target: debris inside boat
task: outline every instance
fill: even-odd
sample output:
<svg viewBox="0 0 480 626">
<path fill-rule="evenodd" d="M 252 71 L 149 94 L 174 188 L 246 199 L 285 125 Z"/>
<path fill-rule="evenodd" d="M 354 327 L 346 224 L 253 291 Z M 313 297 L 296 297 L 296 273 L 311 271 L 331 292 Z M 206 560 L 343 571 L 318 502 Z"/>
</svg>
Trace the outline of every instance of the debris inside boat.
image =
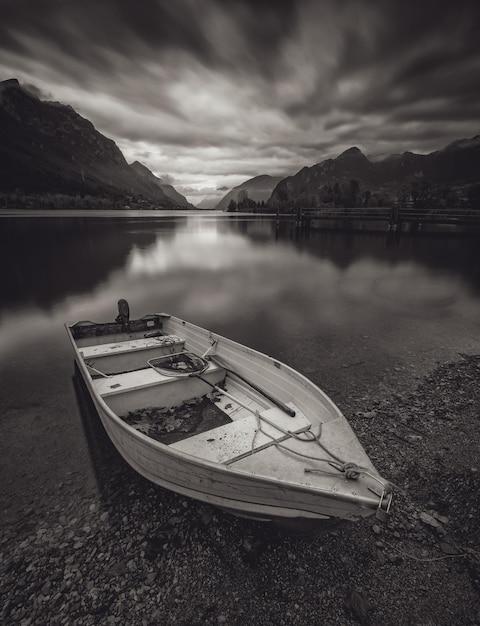
<svg viewBox="0 0 480 626">
<path fill-rule="evenodd" d="M 168 445 L 184 439 L 213 429 L 233 422 L 215 403 L 220 400 L 220 394 L 215 391 L 202 397 L 189 400 L 177 407 L 152 407 L 129 411 L 127 415 L 119 416 L 133 428 L 154 439 Z"/>
</svg>

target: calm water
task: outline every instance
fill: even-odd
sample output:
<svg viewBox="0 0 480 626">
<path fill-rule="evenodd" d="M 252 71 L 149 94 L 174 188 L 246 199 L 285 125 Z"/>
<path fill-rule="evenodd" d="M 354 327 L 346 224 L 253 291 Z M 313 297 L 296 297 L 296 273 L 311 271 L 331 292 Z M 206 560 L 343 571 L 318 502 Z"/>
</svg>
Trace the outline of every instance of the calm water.
<svg viewBox="0 0 480 626">
<path fill-rule="evenodd" d="M 73 358 L 62 324 L 84 319 L 100 321 L 114 319 L 118 298 L 128 299 L 132 317 L 162 310 L 183 317 L 279 358 L 306 374 L 328 393 L 347 414 L 389 394 L 407 389 L 437 362 L 457 358 L 459 352 L 480 352 L 480 251 L 477 239 L 444 235 L 417 235 L 390 241 L 385 234 L 314 232 L 300 237 L 287 222 L 278 226 L 270 218 L 181 214 L 160 217 L 113 216 L 0 217 L 0 255 L 2 271 L 0 306 L 0 374 L 2 435 L 0 446 L 0 506 L 5 522 L 19 519 L 30 506 L 38 515 L 61 497 L 86 496 L 98 489 L 89 442 L 82 419 L 81 400 L 73 382 Z"/>
</svg>

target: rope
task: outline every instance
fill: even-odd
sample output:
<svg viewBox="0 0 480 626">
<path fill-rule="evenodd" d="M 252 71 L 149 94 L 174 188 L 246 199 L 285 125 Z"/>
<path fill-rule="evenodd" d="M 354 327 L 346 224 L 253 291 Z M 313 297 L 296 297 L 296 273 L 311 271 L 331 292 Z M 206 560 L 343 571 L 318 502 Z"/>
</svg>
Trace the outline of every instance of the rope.
<svg viewBox="0 0 480 626">
<path fill-rule="evenodd" d="M 361 474 L 368 476 L 380 484 L 385 493 L 392 492 L 392 486 L 388 481 L 384 481 L 378 477 L 370 473 L 369 468 L 362 467 L 353 462 L 346 462 L 336 455 L 323 444 L 320 440 L 322 429 L 321 423 L 317 436 L 311 431 L 306 431 L 302 433 L 296 433 L 284 428 L 279 425 L 272 422 L 266 418 L 256 409 L 254 412 L 257 422 L 257 427 L 253 436 L 251 446 L 252 454 L 254 451 L 257 434 L 261 432 L 273 441 L 273 445 L 292 454 L 305 458 L 311 461 L 316 461 L 328 463 L 333 467 L 345 475 L 346 479 L 355 480 L 359 478 Z M 272 426 L 284 434 L 304 443 L 315 443 L 331 457 L 330 459 L 314 457 L 300 453 L 277 442 L 273 436 L 263 430 L 262 425 L 262 421 Z M 213 388 L 230 398 L 242 407 L 253 410 L 224 390 L 206 380 L 198 374 L 192 374 Z M 329 474 L 333 473 L 313 468 L 304 468 L 305 473 L 320 471 Z"/>
<path fill-rule="evenodd" d="M 420 562 L 431 562 L 438 561 L 451 558 L 462 558 L 468 556 L 466 553 L 457 554 L 445 555 L 439 557 L 423 558 L 417 557 L 401 550 L 397 548 L 388 542 L 383 540 L 383 543 L 398 553 L 407 558 Z"/>
<path fill-rule="evenodd" d="M 171 350 L 171 353 L 174 354 L 175 348 L 175 340 L 171 339 L 166 336 L 162 335 L 163 336 L 156 337 L 156 340 L 160 342 L 163 345 L 161 346 Z"/>
<path fill-rule="evenodd" d="M 275 438 L 269 433 L 262 428 L 262 420 L 266 421 L 259 411 L 255 411 L 255 415 L 257 420 L 257 428 L 252 439 L 252 444 L 251 448 L 253 453 L 256 438 L 258 433 L 261 432 L 273 441 L 276 447 L 290 453 L 312 461 L 316 461 L 328 463 L 333 467 L 339 471 L 345 473 L 346 478 L 353 479 L 357 479 L 363 469 L 365 472 L 367 468 L 361 468 L 356 464 L 352 462 L 348 463 L 343 463 L 334 454 L 327 450 L 325 446 L 321 445 L 323 449 L 338 461 L 336 462 L 331 459 L 325 458 L 315 457 L 293 450 L 282 444 L 275 442 Z M 315 442 L 319 443 L 317 435 L 310 431 L 302 433 L 295 433 L 280 426 L 275 423 L 275 428 L 299 441 L 306 443 L 311 442 Z M 333 473 L 324 470 L 312 468 L 305 468 L 304 472 L 319 472 L 331 475 Z M 301 434 L 306 435 L 306 438 L 300 437 Z"/>
<path fill-rule="evenodd" d="M 346 462 L 336 455 L 323 444 L 320 440 L 322 429 L 322 424 L 320 424 L 319 432 L 316 436 L 311 430 L 301 434 L 306 436 L 306 438 L 300 436 L 300 434 L 284 429 L 277 425 L 275 425 L 280 431 L 291 436 L 297 440 L 306 443 L 317 443 L 321 449 L 325 451 L 332 458 L 322 458 L 304 454 L 290 448 L 275 441 L 274 445 L 278 448 L 311 461 L 315 461 L 327 463 L 333 467 L 338 471 L 344 474 L 346 479 L 357 480 L 362 474 L 369 477 L 379 483 L 387 494 L 392 491 L 392 486 L 388 481 L 384 481 L 378 477 L 370 473 L 369 468 L 362 467 L 353 462 Z M 252 441 L 252 452 L 254 448 L 254 443 L 256 436 L 259 431 L 274 441 L 274 437 L 264 431 L 261 425 L 261 420 L 264 419 L 258 411 L 256 411 L 258 426 Z M 329 475 L 334 475 L 330 472 L 317 468 L 304 468 L 304 473 L 321 473 Z"/>
</svg>

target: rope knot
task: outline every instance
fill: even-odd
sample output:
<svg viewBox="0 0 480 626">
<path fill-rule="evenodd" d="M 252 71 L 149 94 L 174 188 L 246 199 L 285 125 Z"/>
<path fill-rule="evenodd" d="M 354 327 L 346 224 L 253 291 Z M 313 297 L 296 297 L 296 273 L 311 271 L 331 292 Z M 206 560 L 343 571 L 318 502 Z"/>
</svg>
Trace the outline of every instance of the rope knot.
<svg viewBox="0 0 480 626">
<path fill-rule="evenodd" d="M 345 474 L 345 478 L 354 480 L 359 478 L 361 472 L 359 467 L 356 463 L 352 462 L 343 463 L 342 470 Z"/>
</svg>

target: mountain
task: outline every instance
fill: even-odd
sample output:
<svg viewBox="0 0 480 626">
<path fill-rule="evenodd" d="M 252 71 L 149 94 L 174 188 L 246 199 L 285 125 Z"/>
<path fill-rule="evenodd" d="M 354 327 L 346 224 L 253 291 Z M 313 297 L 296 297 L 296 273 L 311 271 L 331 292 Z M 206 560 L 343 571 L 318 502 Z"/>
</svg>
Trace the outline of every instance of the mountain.
<svg viewBox="0 0 480 626">
<path fill-rule="evenodd" d="M 141 197 L 158 208 L 174 208 L 176 204 L 156 182 L 141 176 L 130 167 L 116 144 L 96 130 L 92 123 L 78 114 L 71 106 L 53 102 L 43 101 L 20 85 L 15 78 L 0 83 L 0 192 L 19 191 L 25 193 L 58 193 L 72 196 L 89 194 L 95 196 L 121 197 L 123 203 L 133 197 Z"/>
<path fill-rule="evenodd" d="M 270 197 L 274 188 L 282 179 L 282 177 L 274 177 L 267 175 L 260 175 L 246 181 L 230 190 L 215 206 L 215 210 L 220 210 L 224 211 L 228 209 L 229 204 L 233 201 L 238 204 L 238 202 L 247 198 L 257 203 L 266 202 Z"/>
<path fill-rule="evenodd" d="M 176 206 L 189 209 L 195 209 L 196 207 L 188 202 L 186 198 L 181 194 L 170 184 L 166 183 L 160 178 L 156 176 L 144 165 L 138 161 L 134 161 L 130 166 L 138 176 L 151 183 L 159 187 L 165 194 Z"/>
<path fill-rule="evenodd" d="M 473 185 L 480 183 L 480 135 L 469 139 L 461 139 L 450 144 L 441 150 L 425 155 L 408 152 L 392 155 L 379 159 L 369 159 L 356 147 L 350 148 L 334 159 L 328 159 L 310 167 L 305 167 L 293 176 L 283 179 L 275 188 L 268 202 L 270 207 L 292 206 L 296 203 L 308 206 L 315 206 L 337 202 L 340 195 L 348 202 L 355 203 L 364 202 L 365 193 L 394 200 L 416 183 L 433 188 L 455 188 L 459 191 Z"/>
<path fill-rule="evenodd" d="M 202 198 L 196 205 L 198 209 L 207 210 L 214 210 L 216 205 L 217 205 L 217 197 L 213 197 L 209 195 L 207 195 Z"/>
</svg>

